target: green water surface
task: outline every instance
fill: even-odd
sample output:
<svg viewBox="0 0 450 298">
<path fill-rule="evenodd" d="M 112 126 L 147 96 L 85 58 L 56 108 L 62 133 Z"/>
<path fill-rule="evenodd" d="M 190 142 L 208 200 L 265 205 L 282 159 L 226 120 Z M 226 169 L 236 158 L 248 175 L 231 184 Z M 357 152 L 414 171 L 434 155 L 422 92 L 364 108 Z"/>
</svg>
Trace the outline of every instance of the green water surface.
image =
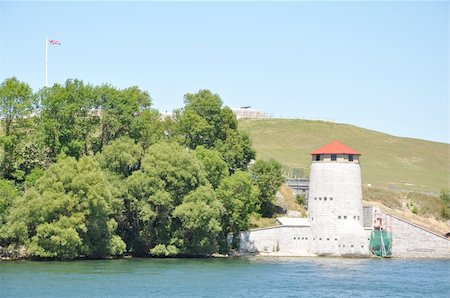
<svg viewBox="0 0 450 298">
<path fill-rule="evenodd" d="M 231 259 L 123 259 L 119 260 L 51 262 L 21 261 L 0 262 L 0 297 L 450 297 L 450 260 L 351 259 L 328 258 L 235 258 Z"/>
</svg>

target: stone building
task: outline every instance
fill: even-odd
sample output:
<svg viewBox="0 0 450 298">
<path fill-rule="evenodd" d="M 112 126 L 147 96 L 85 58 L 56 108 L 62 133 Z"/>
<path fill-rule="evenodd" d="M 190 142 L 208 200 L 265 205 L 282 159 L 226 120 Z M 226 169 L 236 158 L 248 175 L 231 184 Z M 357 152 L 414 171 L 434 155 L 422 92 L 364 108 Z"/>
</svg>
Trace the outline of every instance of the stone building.
<svg viewBox="0 0 450 298">
<path fill-rule="evenodd" d="M 334 140 L 329 144 L 316 150 L 311 153 L 312 157 L 310 173 L 310 179 L 308 207 L 308 217 L 311 224 L 312 244 L 312 253 L 319 255 L 368 255 L 367 234 L 364 230 L 363 223 L 363 213 L 361 179 L 361 171 L 359 161 L 360 153 Z"/>
<path fill-rule="evenodd" d="M 361 154 L 337 141 L 333 141 L 329 144 L 311 152 L 312 158 L 311 162 L 308 207 L 308 218 L 293 218 L 283 217 L 277 219 L 280 225 L 272 227 L 251 230 L 240 233 L 240 250 L 244 253 L 253 253 L 288 256 L 348 256 L 367 257 L 372 254 L 385 256 L 404 257 L 431 257 L 450 258 L 450 241 L 444 237 L 385 213 L 375 207 L 362 207 L 362 196 L 360 158 Z"/>
</svg>

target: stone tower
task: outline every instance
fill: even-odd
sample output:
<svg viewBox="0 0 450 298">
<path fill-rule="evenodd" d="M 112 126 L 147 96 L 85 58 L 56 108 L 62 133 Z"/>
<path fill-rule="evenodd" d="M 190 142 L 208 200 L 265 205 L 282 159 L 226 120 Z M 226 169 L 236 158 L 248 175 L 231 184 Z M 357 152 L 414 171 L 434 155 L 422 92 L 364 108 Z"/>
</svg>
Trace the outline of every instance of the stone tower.
<svg viewBox="0 0 450 298">
<path fill-rule="evenodd" d="M 312 157 L 310 172 L 310 183 L 308 203 L 308 215 L 311 225 L 311 252 L 320 255 L 339 255 L 364 256 L 369 254 L 368 243 L 368 236 L 363 226 L 363 214 L 361 180 L 361 172 L 359 160 L 361 154 L 337 141 L 334 141 L 310 153 Z"/>
</svg>

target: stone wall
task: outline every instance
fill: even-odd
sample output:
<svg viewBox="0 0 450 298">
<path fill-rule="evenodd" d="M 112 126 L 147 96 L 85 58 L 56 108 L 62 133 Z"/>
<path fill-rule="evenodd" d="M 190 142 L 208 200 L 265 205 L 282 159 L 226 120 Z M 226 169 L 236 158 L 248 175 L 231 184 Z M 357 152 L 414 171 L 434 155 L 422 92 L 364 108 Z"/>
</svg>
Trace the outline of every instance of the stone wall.
<svg viewBox="0 0 450 298">
<path fill-rule="evenodd" d="M 390 217 L 390 225 L 391 227 L 393 240 L 392 245 L 392 253 L 393 257 L 418 258 L 450 258 L 450 240 L 440 235 L 434 233 L 423 228 L 403 220 L 397 217 L 384 213 L 386 216 Z"/>
<path fill-rule="evenodd" d="M 314 256 L 310 250 L 311 231 L 309 226 L 276 226 L 267 228 L 255 229 L 243 232 L 240 235 L 240 251 L 244 253 L 272 254 L 275 255 L 300 256 Z"/>
</svg>

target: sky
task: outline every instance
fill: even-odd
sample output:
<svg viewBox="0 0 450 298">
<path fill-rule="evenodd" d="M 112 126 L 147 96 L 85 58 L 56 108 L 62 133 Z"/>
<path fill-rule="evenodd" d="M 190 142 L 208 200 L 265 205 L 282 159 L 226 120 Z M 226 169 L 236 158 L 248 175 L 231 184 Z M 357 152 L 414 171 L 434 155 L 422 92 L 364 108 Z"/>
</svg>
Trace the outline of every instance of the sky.
<svg viewBox="0 0 450 298">
<path fill-rule="evenodd" d="M 36 91 L 45 85 L 45 38 L 60 40 L 61 46 L 49 46 L 49 84 L 63 83 L 69 78 L 77 78 L 92 84 L 108 83 L 119 88 L 138 86 L 151 94 L 154 107 L 163 112 L 183 107 L 183 94 L 208 89 L 220 95 L 225 105 L 232 107 L 250 106 L 274 117 L 318 119 L 350 124 L 395 135 L 449 143 L 449 1 L 351 2 L 330 1 L 274 2 L 119 2 L 0 2 L 0 81 L 13 76 L 27 83 Z"/>
</svg>

